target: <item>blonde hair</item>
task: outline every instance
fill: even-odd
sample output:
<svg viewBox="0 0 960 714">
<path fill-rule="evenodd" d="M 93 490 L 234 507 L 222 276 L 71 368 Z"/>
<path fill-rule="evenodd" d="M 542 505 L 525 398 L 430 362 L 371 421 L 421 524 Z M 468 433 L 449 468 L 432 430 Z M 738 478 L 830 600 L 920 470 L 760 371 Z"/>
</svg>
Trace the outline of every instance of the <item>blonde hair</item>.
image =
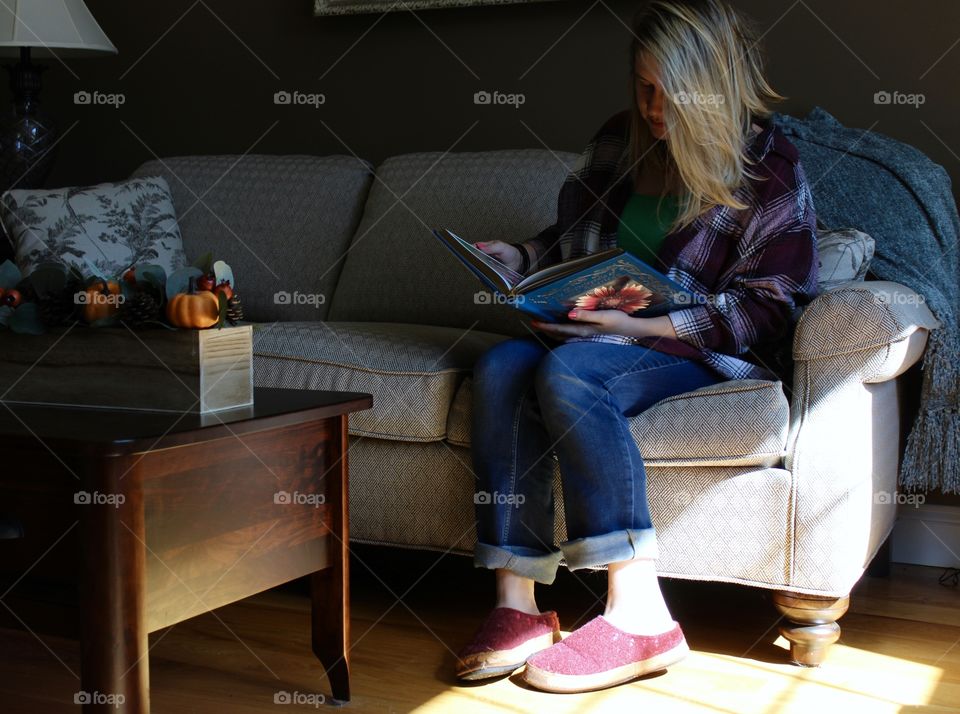
<svg viewBox="0 0 960 714">
<path fill-rule="evenodd" d="M 655 0 L 640 10 L 633 22 L 633 40 L 631 44 L 632 113 L 629 142 L 635 180 L 646 167 L 658 167 L 666 174 L 666 188 L 680 187 L 679 212 L 671 230 L 686 226 L 715 204 L 740 209 L 746 208 L 733 195 L 745 178 L 751 177 L 748 167 L 752 162 L 746 151 L 753 117 L 769 117 L 768 103 L 782 100 L 764 78 L 762 57 L 750 26 L 723 0 Z M 665 141 L 657 142 L 639 111 L 633 64 L 642 53 L 656 61 L 664 94 Z"/>
</svg>

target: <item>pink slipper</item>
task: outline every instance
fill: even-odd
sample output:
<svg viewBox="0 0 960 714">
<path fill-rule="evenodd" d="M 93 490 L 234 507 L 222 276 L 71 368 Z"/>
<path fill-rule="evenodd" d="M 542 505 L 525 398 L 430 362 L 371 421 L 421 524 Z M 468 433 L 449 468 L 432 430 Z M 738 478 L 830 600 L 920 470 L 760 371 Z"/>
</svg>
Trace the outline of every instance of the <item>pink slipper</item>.
<svg viewBox="0 0 960 714">
<path fill-rule="evenodd" d="M 560 639 L 559 621 L 555 611 L 532 615 L 512 608 L 500 607 L 494 609 L 478 629 L 471 642 L 458 654 L 456 674 L 458 678 L 468 680 L 482 679 L 510 673 L 524 664 L 528 657 L 551 646 Z"/>
<path fill-rule="evenodd" d="M 635 635 L 620 630 L 602 616 L 598 616 L 550 648 L 531 657 L 527 662 L 524 678 L 527 683 L 539 689 L 554 692 L 578 692 L 594 690 L 626 682 L 648 673 L 663 669 L 681 660 L 690 652 L 679 624 L 667 632 L 653 636 Z"/>
</svg>

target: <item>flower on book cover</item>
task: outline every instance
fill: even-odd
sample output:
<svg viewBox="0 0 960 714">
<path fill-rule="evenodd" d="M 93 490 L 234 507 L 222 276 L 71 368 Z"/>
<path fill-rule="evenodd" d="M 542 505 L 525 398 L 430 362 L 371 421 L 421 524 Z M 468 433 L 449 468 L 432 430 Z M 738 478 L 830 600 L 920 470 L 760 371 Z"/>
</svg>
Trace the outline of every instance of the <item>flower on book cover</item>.
<svg viewBox="0 0 960 714">
<path fill-rule="evenodd" d="M 627 276 L 621 276 L 616 280 L 593 289 L 577 298 L 575 304 L 577 308 L 592 310 L 618 309 L 630 314 L 649 306 L 653 295 L 650 290 Z"/>
</svg>

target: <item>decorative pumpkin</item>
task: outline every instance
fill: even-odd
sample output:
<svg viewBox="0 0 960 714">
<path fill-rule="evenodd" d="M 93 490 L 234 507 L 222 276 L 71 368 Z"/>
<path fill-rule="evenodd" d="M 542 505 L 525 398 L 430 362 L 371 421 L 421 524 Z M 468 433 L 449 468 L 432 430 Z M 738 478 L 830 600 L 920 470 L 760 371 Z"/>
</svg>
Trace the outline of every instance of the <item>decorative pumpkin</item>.
<svg viewBox="0 0 960 714">
<path fill-rule="evenodd" d="M 88 323 L 113 316 L 119 311 L 121 301 L 119 297 L 121 290 L 118 281 L 98 281 L 86 289 L 82 312 L 84 320 Z"/>
<path fill-rule="evenodd" d="M 223 294 L 228 301 L 234 296 L 234 292 L 231 286 L 229 281 L 225 280 L 217 285 L 212 291 L 215 295 Z"/>
<path fill-rule="evenodd" d="M 175 295 L 167 301 L 166 316 L 170 323 L 177 327 L 192 329 L 204 329 L 214 326 L 219 322 L 220 312 L 218 296 L 212 292 L 204 290 L 198 291 L 194 290 L 193 280 L 190 279 L 190 292 Z"/>
</svg>

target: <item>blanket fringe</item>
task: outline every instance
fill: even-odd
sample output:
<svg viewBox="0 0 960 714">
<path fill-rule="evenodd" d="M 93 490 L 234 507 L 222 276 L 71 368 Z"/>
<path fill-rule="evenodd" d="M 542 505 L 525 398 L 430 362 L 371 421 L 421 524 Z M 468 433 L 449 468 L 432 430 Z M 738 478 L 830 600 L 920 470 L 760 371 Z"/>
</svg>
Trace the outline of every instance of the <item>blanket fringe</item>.
<svg viewBox="0 0 960 714">
<path fill-rule="evenodd" d="M 929 491 L 938 489 L 943 493 L 960 493 L 960 394 L 960 367 L 956 360 L 958 349 L 952 334 L 942 328 L 932 330 L 923 362 L 922 405 L 908 437 L 900 474 L 900 486 L 907 491 Z"/>
</svg>

